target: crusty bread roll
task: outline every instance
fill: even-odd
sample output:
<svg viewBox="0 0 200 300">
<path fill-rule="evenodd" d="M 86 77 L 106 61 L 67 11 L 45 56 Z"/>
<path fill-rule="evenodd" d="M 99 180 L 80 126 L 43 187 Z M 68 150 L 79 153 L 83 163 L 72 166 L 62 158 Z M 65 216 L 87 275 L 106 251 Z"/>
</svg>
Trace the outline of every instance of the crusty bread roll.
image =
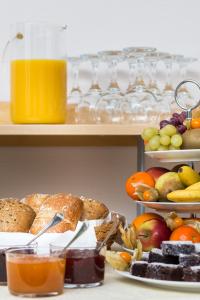
<svg viewBox="0 0 200 300">
<path fill-rule="evenodd" d="M 62 193 L 50 196 L 43 202 L 43 203 L 31 227 L 30 232 L 34 234 L 38 233 L 46 224 L 48 224 L 55 214 L 59 212 L 64 214 L 64 220 L 55 226 L 48 230 L 48 232 L 60 233 L 64 232 L 68 230 L 75 230 L 78 222 L 82 213 L 83 206 L 83 202 L 79 198 L 75 197 L 70 194 L 65 194 Z"/>
<path fill-rule="evenodd" d="M 25 198 L 21 199 L 22 203 L 24 203 L 28 205 L 34 210 L 36 214 L 38 213 L 40 208 L 43 203 L 49 196 L 48 194 L 40 194 L 36 193 L 38 194 L 33 194 L 25 196 Z"/>
<path fill-rule="evenodd" d="M 107 217 L 109 213 L 109 211 L 105 204 L 102 203 L 102 202 L 95 200 L 86 198 L 82 196 L 83 197 L 80 197 L 83 202 L 83 212 L 81 218 L 81 220 L 88 220 L 103 219 Z"/>
<path fill-rule="evenodd" d="M 0 199 L 0 232 L 28 232 L 34 220 L 36 214 L 35 213 L 32 208 L 25 204 L 21 203 L 20 202 L 19 200 L 10 198 L 11 199 Z"/>
</svg>

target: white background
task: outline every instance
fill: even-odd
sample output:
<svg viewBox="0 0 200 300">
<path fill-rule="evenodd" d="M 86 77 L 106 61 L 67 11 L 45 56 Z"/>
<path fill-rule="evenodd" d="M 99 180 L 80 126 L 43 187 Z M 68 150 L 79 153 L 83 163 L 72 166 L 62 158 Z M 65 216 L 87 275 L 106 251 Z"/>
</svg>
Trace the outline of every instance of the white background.
<svg viewBox="0 0 200 300">
<path fill-rule="evenodd" d="M 194 0 L 58 0 L 0 0 L 0 50 L 2 50 L 9 36 L 9 24 L 19 21 L 46 21 L 68 25 L 68 55 L 74 55 L 94 52 L 106 49 L 120 49 L 127 46 L 154 46 L 164 51 L 200 57 L 200 0 Z M 128 199 L 124 190 L 124 185 L 126 177 L 136 170 L 136 148 L 132 147 L 106 147 L 102 148 L 92 147 L 55 147 L 51 148 L 39 147 L 4 148 L 0 149 L 0 196 L 23 196 L 27 193 L 36 192 L 55 192 L 66 191 L 98 198 L 107 203 L 111 209 L 123 212 L 131 219 L 134 214 L 134 203 Z M 0 72 L 0 100 L 9 100 L 8 91 L 9 82 L 3 66 Z"/>
</svg>

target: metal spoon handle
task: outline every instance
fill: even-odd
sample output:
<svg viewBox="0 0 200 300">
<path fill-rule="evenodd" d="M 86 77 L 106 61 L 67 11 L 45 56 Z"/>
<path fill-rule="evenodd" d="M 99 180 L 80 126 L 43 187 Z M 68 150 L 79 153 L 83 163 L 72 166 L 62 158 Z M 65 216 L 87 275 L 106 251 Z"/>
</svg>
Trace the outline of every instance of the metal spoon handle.
<svg viewBox="0 0 200 300">
<path fill-rule="evenodd" d="M 71 240 L 72 241 L 69 241 L 67 245 L 64 247 L 62 251 L 64 251 L 77 239 L 88 229 L 88 224 L 87 226 L 85 222 L 83 222 L 80 228 Z"/>
<path fill-rule="evenodd" d="M 40 231 L 39 231 L 37 235 L 26 244 L 27 246 L 31 244 L 39 237 L 49 229 L 54 226 L 61 222 L 62 220 L 63 222 L 64 216 L 64 215 L 60 213 L 56 213 L 51 221 Z"/>
</svg>

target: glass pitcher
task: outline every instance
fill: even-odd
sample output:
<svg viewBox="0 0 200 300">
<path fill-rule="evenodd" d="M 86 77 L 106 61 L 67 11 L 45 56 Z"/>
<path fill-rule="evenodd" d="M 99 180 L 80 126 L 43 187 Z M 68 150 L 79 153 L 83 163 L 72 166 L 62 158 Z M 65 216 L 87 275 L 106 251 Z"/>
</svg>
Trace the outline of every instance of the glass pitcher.
<svg viewBox="0 0 200 300">
<path fill-rule="evenodd" d="M 38 124 L 65 123 L 66 113 L 66 89 L 67 83 L 66 60 L 66 26 L 60 26 L 44 23 L 18 23 L 11 26 L 11 34 L 9 47 L 11 59 L 10 66 L 11 79 L 10 77 L 11 107 L 11 118 L 14 123 L 23 124 Z"/>
</svg>

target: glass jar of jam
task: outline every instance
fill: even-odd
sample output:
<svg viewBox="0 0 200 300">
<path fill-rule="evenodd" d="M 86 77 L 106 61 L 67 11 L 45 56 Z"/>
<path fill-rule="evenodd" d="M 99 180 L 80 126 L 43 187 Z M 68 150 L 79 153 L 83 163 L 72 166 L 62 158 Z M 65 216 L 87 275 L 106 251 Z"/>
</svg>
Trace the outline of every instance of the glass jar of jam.
<svg viewBox="0 0 200 300">
<path fill-rule="evenodd" d="M 41 252 L 41 248 L 34 249 L 30 248 L 31 252 L 27 252 L 27 248 L 17 248 L 6 251 L 6 256 L 7 278 L 8 288 L 11 294 L 20 296 L 35 297 L 49 296 L 58 295 L 62 293 L 64 284 L 65 262 L 66 260 L 60 254 L 58 251 L 49 253 L 49 249 Z"/>
<path fill-rule="evenodd" d="M 0 245 L 0 285 L 7 285 L 7 280 L 6 263 L 6 254 L 5 254 L 8 249 L 17 248 L 19 247 L 20 248 L 24 246 L 14 245 Z M 28 248 L 30 247 L 27 247 L 27 250 L 30 254 L 31 250 Z M 31 247 L 37 247 L 37 243 L 36 243 Z M 25 246 L 24 249 L 26 248 Z"/>
<path fill-rule="evenodd" d="M 102 284 L 104 280 L 105 264 L 105 258 L 100 252 L 97 248 L 70 248 L 65 251 L 66 263 L 65 276 L 64 283 L 64 287 L 69 288 L 93 287 L 98 286 Z M 51 244 L 51 249 L 55 249 L 59 250 L 62 248 L 52 245 Z"/>
</svg>

